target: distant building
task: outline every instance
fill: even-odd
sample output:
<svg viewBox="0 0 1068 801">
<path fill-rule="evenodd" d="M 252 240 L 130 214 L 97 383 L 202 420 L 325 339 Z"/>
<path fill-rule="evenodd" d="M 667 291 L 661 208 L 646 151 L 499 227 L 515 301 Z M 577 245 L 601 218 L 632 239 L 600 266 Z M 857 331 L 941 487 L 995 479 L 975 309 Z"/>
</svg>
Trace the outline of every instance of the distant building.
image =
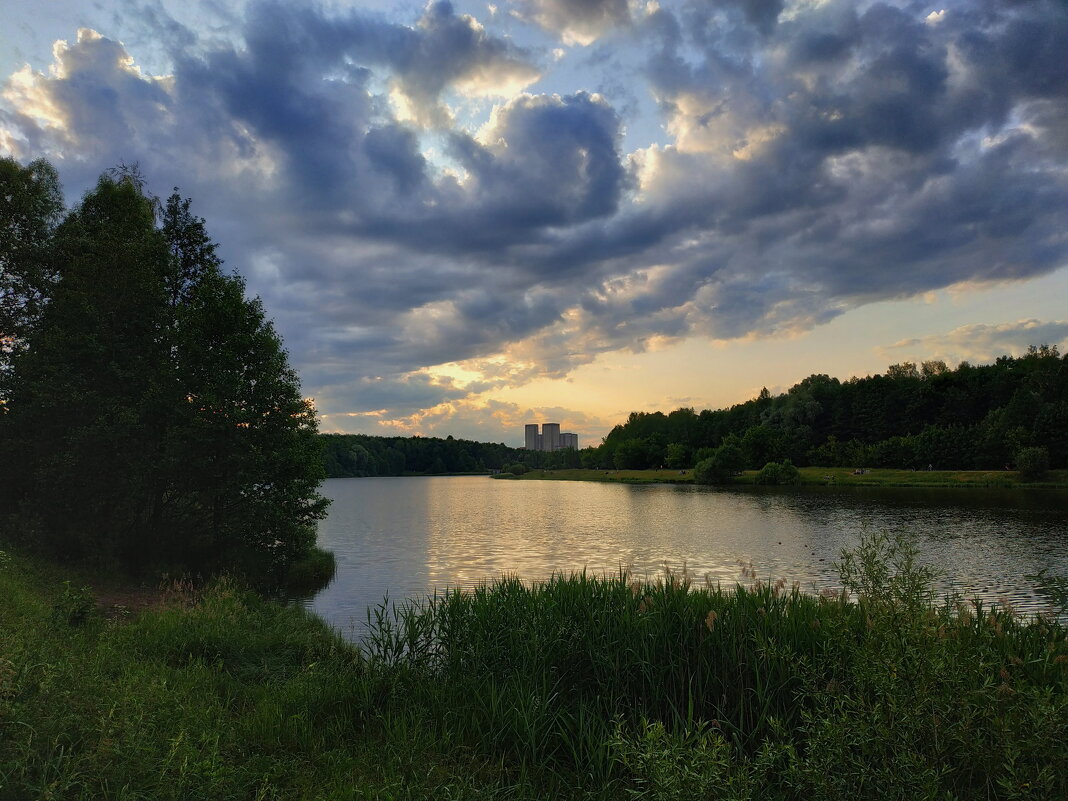
<svg viewBox="0 0 1068 801">
<path fill-rule="evenodd" d="M 560 447 L 560 424 L 556 423 L 544 423 L 542 426 L 542 450 L 547 451 L 557 451 Z"/>
<path fill-rule="evenodd" d="M 560 431 L 560 423 L 543 423 L 541 427 L 541 433 L 538 432 L 539 424 L 525 424 L 525 449 L 539 451 L 555 451 L 567 448 L 578 449 L 578 435 L 573 433 Z"/>
</svg>

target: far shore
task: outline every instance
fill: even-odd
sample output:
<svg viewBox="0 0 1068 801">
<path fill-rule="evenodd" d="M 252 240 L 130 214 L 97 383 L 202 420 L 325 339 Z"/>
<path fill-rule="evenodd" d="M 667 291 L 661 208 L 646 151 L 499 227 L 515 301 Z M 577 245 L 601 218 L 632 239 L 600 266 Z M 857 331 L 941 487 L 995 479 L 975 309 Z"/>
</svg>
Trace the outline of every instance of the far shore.
<svg viewBox="0 0 1068 801">
<path fill-rule="evenodd" d="M 949 488 L 993 488 L 1068 489 L 1068 470 L 1051 470 L 1042 482 L 1025 481 L 1017 471 L 993 470 L 960 471 L 954 470 L 912 470 L 799 467 L 801 485 L 815 486 Z M 510 480 L 546 480 L 589 481 L 619 483 L 657 483 L 694 484 L 693 470 L 661 469 L 642 470 L 546 469 L 532 469 L 524 475 L 511 477 Z M 758 471 L 751 470 L 740 472 L 728 486 L 754 485 Z"/>
</svg>

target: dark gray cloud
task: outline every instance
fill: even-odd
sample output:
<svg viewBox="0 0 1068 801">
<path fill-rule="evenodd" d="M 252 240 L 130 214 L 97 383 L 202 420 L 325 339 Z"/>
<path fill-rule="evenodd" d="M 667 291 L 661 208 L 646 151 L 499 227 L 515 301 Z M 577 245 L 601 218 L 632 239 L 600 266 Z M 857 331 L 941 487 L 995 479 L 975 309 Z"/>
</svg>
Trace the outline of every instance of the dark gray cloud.
<svg viewBox="0 0 1068 801">
<path fill-rule="evenodd" d="M 502 226 L 511 234 L 519 229 L 568 226 L 615 213 L 627 181 L 617 150 L 620 122 L 614 111 L 602 101 L 583 92 L 569 97 L 522 95 L 500 109 L 484 145 L 464 133 L 453 134 L 452 153 L 470 175 L 465 216 L 475 210 L 478 225 L 500 232 Z"/>
<path fill-rule="evenodd" d="M 427 374 L 411 374 L 373 375 L 356 378 L 342 384 L 332 384 L 321 387 L 316 399 L 318 410 L 327 415 L 354 414 L 364 416 L 387 410 L 391 416 L 405 417 L 423 409 L 432 408 L 446 402 L 462 399 L 468 392 L 458 388 L 449 380 L 435 379 Z"/>
<path fill-rule="evenodd" d="M 0 111 L 0 147 L 27 157 L 51 155 L 75 195 L 110 163 L 138 161 L 159 194 L 180 185 L 278 322 L 307 385 L 332 412 L 421 409 L 455 401 L 475 389 L 566 373 L 599 353 L 697 333 L 725 337 L 804 329 L 871 301 L 913 295 L 959 283 L 1020 280 L 1050 272 L 1068 263 L 1062 220 L 1068 204 L 1068 9 L 1054 0 L 1017 3 L 953 0 L 941 14 L 909 3 L 833 1 L 785 10 L 782 2 L 662 2 L 660 10 L 617 3 L 531 2 L 522 13 L 553 29 L 590 35 L 629 25 L 626 47 L 642 54 L 646 85 L 662 113 L 663 140 L 628 154 L 620 150 L 631 112 L 590 91 L 519 91 L 546 69 L 540 55 L 445 3 L 430 4 L 409 26 L 361 12 L 335 13 L 278 3 L 252 3 L 231 41 L 185 29 L 154 6 L 143 22 L 161 29 L 174 66 L 166 78 L 143 74 L 120 42 L 87 32 L 59 54 L 55 69 L 9 81 Z M 465 360 L 479 362 L 486 380 L 465 389 L 420 371 L 429 366 Z M 464 111 L 464 102 L 504 86 L 493 110 Z M 589 70 L 611 71 L 631 50 L 585 61 Z M 500 371 L 484 359 L 506 350 L 517 365 Z M 614 76 L 598 73 L 588 85 L 610 85 Z"/>
</svg>

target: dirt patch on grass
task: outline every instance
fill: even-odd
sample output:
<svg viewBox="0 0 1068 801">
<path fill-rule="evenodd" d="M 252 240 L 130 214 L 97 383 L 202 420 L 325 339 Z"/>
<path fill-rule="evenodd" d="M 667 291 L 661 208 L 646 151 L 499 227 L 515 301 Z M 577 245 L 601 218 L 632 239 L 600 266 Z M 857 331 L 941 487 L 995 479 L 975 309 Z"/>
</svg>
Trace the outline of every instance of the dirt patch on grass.
<svg viewBox="0 0 1068 801">
<path fill-rule="evenodd" d="M 121 619 L 137 614 L 146 609 L 157 608 L 165 604 L 167 593 L 162 587 L 133 586 L 121 587 L 108 586 L 110 587 L 92 587 L 93 595 L 97 606 L 106 618 L 113 619 Z"/>
</svg>

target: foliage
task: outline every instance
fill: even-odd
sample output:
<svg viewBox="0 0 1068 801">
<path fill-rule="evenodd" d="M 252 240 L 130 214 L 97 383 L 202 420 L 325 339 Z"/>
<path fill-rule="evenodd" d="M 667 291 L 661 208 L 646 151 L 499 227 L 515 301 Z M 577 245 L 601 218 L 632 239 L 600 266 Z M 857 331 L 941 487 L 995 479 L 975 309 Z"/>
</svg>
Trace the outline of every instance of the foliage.
<svg viewBox="0 0 1068 801">
<path fill-rule="evenodd" d="M 583 465 L 580 452 L 570 448 L 552 452 L 530 451 L 519 448 L 512 448 L 500 443 L 487 443 L 449 437 L 387 437 L 364 435 L 324 434 L 319 437 L 323 444 L 326 475 L 331 478 L 415 475 L 446 473 L 478 473 L 504 469 L 518 463 L 529 469 L 555 469 L 578 468 Z"/>
<path fill-rule="evenodd" d="M 744 467 L 744 459 L 739 448 L 731 443 L 727 443 L 714 450 L 710 457 L 698 463 L 694 469 L 694 479 L 697 484 L 720 484 L 729 483 L 734 474 Z"/>
<path fill-rule="evenodd" d="M 95 599 L 90 588 L 85 586 L 75 588 L 69 580 L 63 582 L 63 589 L 53 606 L 53 618 L 70 626 L 80 626 L 85 625 L 96 611 Z"/>
<path fill-rule="evenodd" d="M 41 315 L 25 331 L 26 346 L 14 359 L 8 412 L 3 418 L 7 456 L 2 466 L 6 508 L 19 510 L 11 529 L 25 544 L 62 557 L 119 564 L 135 571 L 160 566 L 207 571 L 225 566 L 251 577 L 276 579 L 314 545 L 314 525 L 327 504 L 315 491 L 323 473 L 314 409 L 300 394 L 298 379 L 259 301 L 245 299 L 242 279 L 224 275 L 203 221 L 189 213 L 190 204 L 176 193 L 163 205 L 143 192 L 143 180 L 132 170 L 106 174 L 51 233 L 48 247 L 56 277 Z"/>
<path fill-rule="evenodd" d="M 671 469 L 680 469 L 689 467 L 694 464 L 690 458 L 688 447 L 680 443 L 672 443 L 667 446 L 665 453 L 665 466 Z"/>
<path fill-rule="evenodd" d="M 955 370 L 938 361 L 892 365 L 882 374 L 843 381 L 824 375 L 812 375 L 774 398 L 765 388 L 755 399 L 721 410 L 632 413 L 624 423 L 615 427 L 598 448 L 586 449 L 583 466 L 643 468 L 658 466 L 668 452 L 676 463 L 685 448 L 696 464 L 710 458 L 714 449 L 730 441 L 741 449 L 745 468 L 758 469 L 767 463 L 788 460 L 799 466 L 813 465 L 910 469 L 1005 469 L 1022 448 L 1046 447 L 1051 469 L 1068 468 L 1068 360 L 1053 346 L 1041 345 L 1018 357 L 1002 356 L 991 365 L 975 366 L 963 361 Z"/>
<path fill-rule="evenodd" d="M 797 468 L 787 459 L 780 463 L 774 462 L 768 462 L 758 473 L 755 479 L 755 483 L 765 485 L 787 485 L 800 483 L 800 474 Z"/>
<path fill-rule="evenodd" d="M 1047 449 L 1042 447 L 1029 447 L 1018 450 L 1015 456 L 1015 464 L 1022 477 L 1031 481 L 1041 480 L 1049 470 L 1049 455 Z"/>
<path fill-rule="evenodd" d="M 25 347 L 25 338 L 39 317 L 55 277 L 50 257 L 51 234 L 62 212 L 62 195 L 55 170 L 46 161 L 36 160 L 24 168 L 11 158 L 0 158 L 0 413 L 10 391 L 9 383 L 13 357 Z"/>
<path fill-rule="evenodd" d="M 288 566 L 283 578 L 283 588 L 287 595 L 309 599 L 329 584 L 336 574 L 336 558 L 332 552 L 313 546 L 309 551 L 291 562 Z"/>
<path fill-rule="evenodd" d="M 728 588 L 698 585 L 681 573 L 655 580 L 577 575 L 531 586 L 509 578 L 467 592 L 442 594 L 421 605 L 381 606 L 371 617 L 361 651 L 347 644 L 299 606 L 272 604 L 223 580 L 195 592 L 180 587 L 164 593 L 163 604 L 122 622 L 95 615 L 76 628 L 51 616 L 62 586 L 37 574 L 20 558 L 0 578 L 0 798 L 509 798 L 703 798 L 746 799 L 1062 798 L 1068 793 L 1068 633 L 1058 622 L 1017 619 L 999 609 L 954 602 L 932 606 L 929 577 L 906 540 L 879 535 L 842 557 L 843 579 L 854 595 L 809 596 L 781 581 Z"/>
</svg>

